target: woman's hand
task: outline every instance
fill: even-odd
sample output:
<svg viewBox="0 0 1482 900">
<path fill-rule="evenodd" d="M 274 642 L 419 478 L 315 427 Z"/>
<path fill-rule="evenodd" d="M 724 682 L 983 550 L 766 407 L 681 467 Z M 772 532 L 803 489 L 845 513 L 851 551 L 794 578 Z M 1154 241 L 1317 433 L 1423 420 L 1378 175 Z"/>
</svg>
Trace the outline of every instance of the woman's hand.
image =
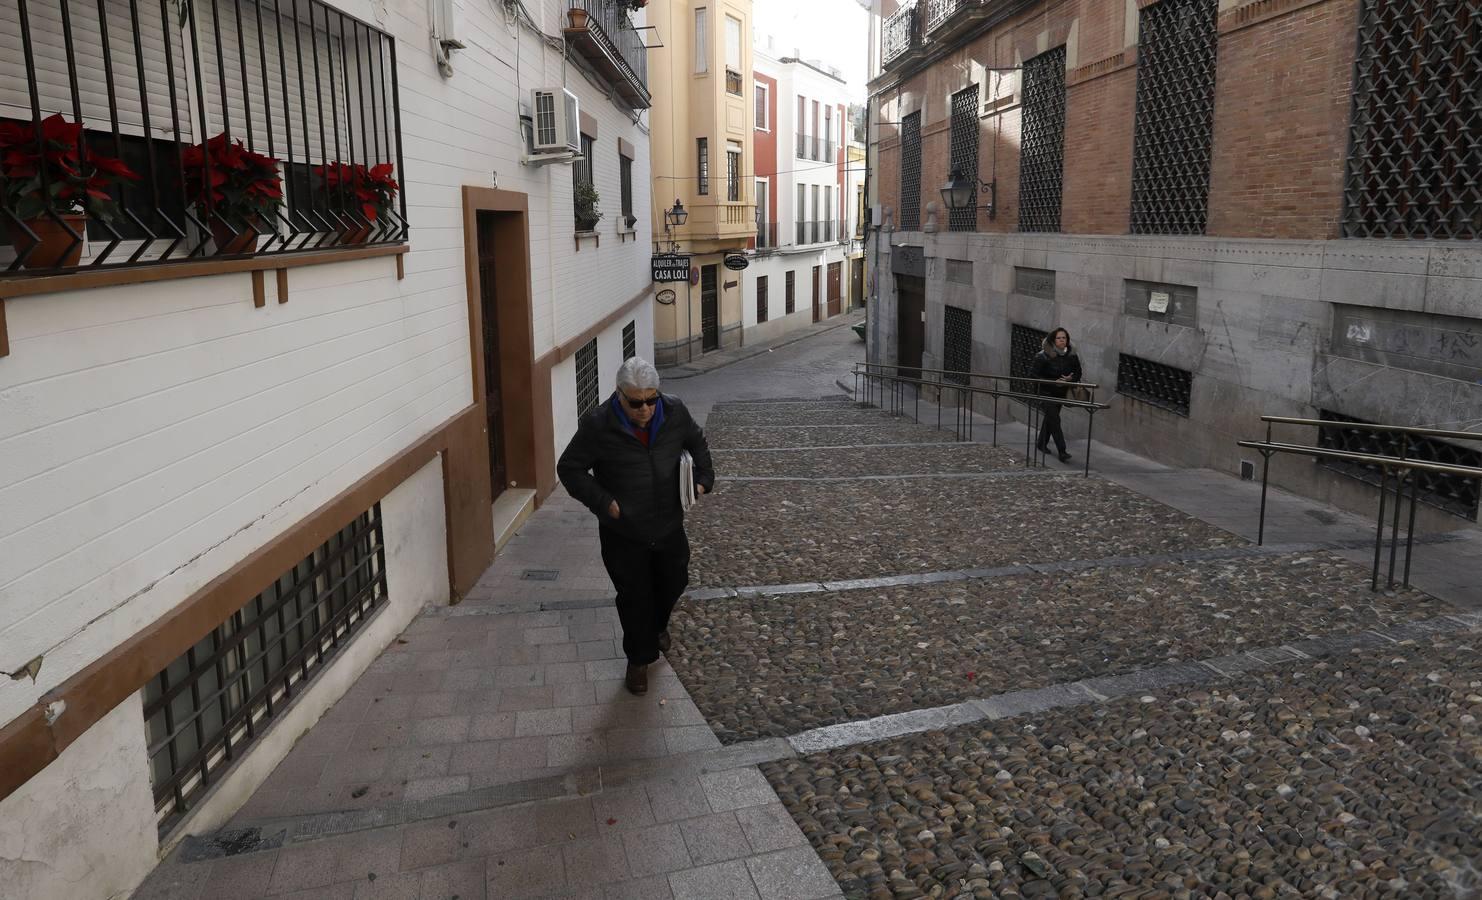
<svg viewBox="0 0 1482 900">
<path fill-rule="evenodd" d="M 620 519 L 620 507 L 616 500 L 610 502 L 608 509 L 609 514 L 612 519 Z"/>
</svg>

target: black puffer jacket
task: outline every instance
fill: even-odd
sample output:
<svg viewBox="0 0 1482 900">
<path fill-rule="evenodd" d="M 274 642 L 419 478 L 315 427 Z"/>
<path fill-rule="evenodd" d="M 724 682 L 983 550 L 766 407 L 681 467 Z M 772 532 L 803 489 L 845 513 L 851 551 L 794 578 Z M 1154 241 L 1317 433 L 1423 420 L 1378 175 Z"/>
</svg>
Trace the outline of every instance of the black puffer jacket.
<svg viewBox="0 0 1482 900">
<path fill-rule="evenodd" d="M 1031 378 L 1053 381 L 1069 374 L 1071 382 L 1081 382 L 1083 375 L 1080 361 L 1072 345 L 1068 343 L 1065 352 L 1051 354 L 1052 348 L 1047 341 L 1042 346 L 1042 350 L 1034 359 L 1031 371 Z M 1038 393 L 1042 396 L 1060 399 L 1066 398 L 1069 388 L 1063 385 L 1040 384 Z"/>
<path fill-rule="evenodd" d="M 711 457 L 703 431 L 680 400 L 663 394 L 664 420 L 646 448 L 613 411 L 611 399 L 581 418 L 577 432 L 561 456 L 557 467 L 558 475 L 569 494 L 597 515 L 602 526 L 639 541 L 656 542 L 672 534 L 684 521 L 679 495 L 679 458 L 681 450 L 688 450 L 693 458 L 696 483 L 703 486 L 708 495 L 713 489 L 715 478 Z M 613 520 L 608 507 L 616 499 L 621 515 Z"/>
</svg>

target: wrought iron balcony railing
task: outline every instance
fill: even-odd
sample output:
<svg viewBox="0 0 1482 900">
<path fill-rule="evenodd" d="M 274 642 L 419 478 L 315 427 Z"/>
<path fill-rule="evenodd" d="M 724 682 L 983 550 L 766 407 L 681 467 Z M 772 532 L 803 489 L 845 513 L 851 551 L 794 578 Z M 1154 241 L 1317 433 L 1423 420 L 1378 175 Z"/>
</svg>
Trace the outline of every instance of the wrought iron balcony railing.
<svg viewBox="0 0 1482 900">
<path fill-rule="evenodd" d="M 616 92 L 631 110 L 646 109 L 651 106 L 652 98 L 647 86 L 647 61 L 646 48 L 641 36 L 632 26 L 628 12 L 618 0 L 569 0 L 568 21 L 564 31 L 567 41 L 612 84 Z"/>
<path fill-rule="evenodd" d="M 0 14 L 14 38 L 14 78 L 0 78 L 0 274 L 50 274 L 89 269 L 402 243 L 408 235 L 402 179 L 402 146 L 395 41 L 390 35 L 317 0 L 202 0 L 181 5 L 128 0 L 0 0 Z"/>
<path fill-rule="evenodd" d="M 800 159 L 808 159 L 809 138 L 800 132 L 796 137 L 797 147 L 797 157 Z"/>
<path fill-rule="evenodd" d="M 922 44 L 922 32 L 917 2 L 913 1 L 901 8 L 885 21 L 882 29 L 881 46 L 881 67 L 889 67 L 912 50 L 919 48 Z"/>
<path fill-rule="evenodd" d="M 756 250 L 773 250 L 779 246 L 777 222 L 767 222 L 757 219 Z"/>
</svg>

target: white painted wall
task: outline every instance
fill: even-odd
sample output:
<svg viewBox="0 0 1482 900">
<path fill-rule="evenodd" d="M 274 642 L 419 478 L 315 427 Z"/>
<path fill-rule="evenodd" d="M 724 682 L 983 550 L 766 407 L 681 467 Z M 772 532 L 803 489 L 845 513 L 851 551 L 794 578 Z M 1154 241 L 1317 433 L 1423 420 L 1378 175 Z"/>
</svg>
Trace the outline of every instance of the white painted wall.
<svg viewBox="0 0 1482 900">
<path fill-rule="evenodd" d="M 617 372 L 624 360 L 622 336 L 623 329 L 631 320 L 636 325 L 636 351 L 638 356 L 652 362 L 654 341 L 652 301 L 637 306 L 630 318 L 623 319 L 598 334 L 598 401 L 607 399 L 615 388 Z M 557 459 L 575 434 L 578 418 L 590 410 L 577 408 L 577 394 L 575 354 L 553 366 L 552 375 L 553 451 Z"/>
<path fill-rule="evenodd" d="M 0 896 L 17 900 L 110 900 L 127 896 L 155 865 L 155 827 L 150 782 L 144 754 L 145 741 L 141 701 L 137 694 L 114 709 L 65 750 L 53 764 L 0 803 Z"/>
</svg>

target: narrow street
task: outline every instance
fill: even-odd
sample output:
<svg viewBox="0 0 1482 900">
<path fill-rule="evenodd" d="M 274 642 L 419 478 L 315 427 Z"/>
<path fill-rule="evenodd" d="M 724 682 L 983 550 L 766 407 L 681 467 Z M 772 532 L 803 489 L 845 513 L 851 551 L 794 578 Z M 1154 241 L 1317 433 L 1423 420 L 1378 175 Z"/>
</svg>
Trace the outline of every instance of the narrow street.
<svg viewBox="0 0 1482 900">
<path fill-rule="evenodd" d="M 1474 787 L 1482 780 L 1482 604 L 1452 562 L 1476 551 L 1475 537 L 1431 536 L 1416 552 L 1416 590 L 1370 593 L 1363 557 L 1373 546 L 1362 521 L 1277 492 L 1266 546 L 1254 545 L 1253 487 L 1210 472 L 1178 472 L 1099 446 L 1088 479 L 1071 467 L 1025 468 L 1011 438 L 996 448 L 855 403 L 840 389 L 864 344 L 841 327 L 711 372 L 664 383 L 704 417 L 721 482 L 691 515 L 692 584 L 675 617 L 673 651 L 653 669 L 649 696 L 630 697 L 593 517 L 559 492 L 534 515 L 460 606 L 426 610 L 311 731 L 223 832 L 187 840 L 136 894 L 139 900 L 260 898 L 709 898 L 1124 897 L 1455 897 L 1481 890 L 1482 800 Z"/>
</svg>

